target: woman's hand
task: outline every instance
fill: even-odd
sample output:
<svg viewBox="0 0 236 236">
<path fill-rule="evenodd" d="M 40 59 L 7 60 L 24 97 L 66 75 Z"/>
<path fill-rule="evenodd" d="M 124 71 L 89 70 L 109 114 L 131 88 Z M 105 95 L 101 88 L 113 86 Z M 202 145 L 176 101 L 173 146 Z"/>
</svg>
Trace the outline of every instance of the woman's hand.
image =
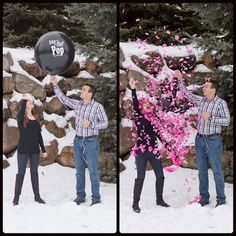
<svg viewBox="0 0 236 236">
<path fill-rule="evenodd" d="M 182 73 L 178 70 L 175 70 L 173 74 L 173 76 L 179 80 L 181 80 L 183 77 Z"/>
<path fill-rule="evenodd" d="M 44 152 L 43 155 L 44 158 L 48 157 L 47 156 L 47 152 Z"/>
</svg>

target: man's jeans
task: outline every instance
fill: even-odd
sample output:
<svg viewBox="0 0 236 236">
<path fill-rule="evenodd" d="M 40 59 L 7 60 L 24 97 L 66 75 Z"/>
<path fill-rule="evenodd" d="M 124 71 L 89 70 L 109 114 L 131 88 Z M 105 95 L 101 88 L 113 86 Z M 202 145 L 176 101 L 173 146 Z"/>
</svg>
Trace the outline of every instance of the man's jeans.
<svg viewBox="0 0 236 236">
<path fill-rule="evenodd" d="M 86 195 L 85 190 L 85 168 L 88 167 L 90 177 L 92 192 L 92 199 L 95 200 L 100 200 L 100 195 L 99 191 L 100 183 L 100 174 L 98 168 L 99 164 L 98 160 L 99 150 L 99 143 L 97 138 L 96 137 L 86 138 L 81 138 L 75 137 L 74 142 L 74 156 L 76 171 L 76 186 L 77 198 L 84 200 Z"/>
<path fill-rule="evenodd" d="M 196 159 L 199 172 L 198 174 L 199 180 L 199 190 L 202 201 L 209 201 L 210 195 L 208 191 L 209 190 L 208 175 L 208 160 L 214 175 L 215 184 L 216 188 L 216 192 L 217 196 L 216 195 L 217 202 L 225 202 L 226 198 L 224 192 L 224 175 L 222 169 L 221 162 L 222 148 L 221 135 L 207 136 L 200 136 L 197 134 L 195 141 Z"/>
</svg>

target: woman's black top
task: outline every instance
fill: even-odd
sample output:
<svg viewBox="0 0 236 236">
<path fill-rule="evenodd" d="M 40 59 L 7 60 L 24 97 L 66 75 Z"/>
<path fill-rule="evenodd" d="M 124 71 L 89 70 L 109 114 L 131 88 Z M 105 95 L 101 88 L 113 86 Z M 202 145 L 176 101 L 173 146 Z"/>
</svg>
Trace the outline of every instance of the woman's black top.
<svg viewBox="0 0 236 236">
<path fill-rule="evenodd" d="M 136 89 L 132 89 L 132 96 L 134 112 L 134 118 L 135 124 L 137 128 L 137 136 L 138 134 L 137 142 L 137 146 L 140 147 L 141 145 L 145 145 L 144 149 L 148 151 L 148 147 L 156 148 L 158 147 L 157 138 L 163 143 L 165 142 L 165 146 L 168 147 L 170 147 L 169 146 L 163 138 L 161 137 L 160 132 L 155 126 L 150 123 L 152 122 L 145 118 L 144 114 L 142 114 L 139 108 L 139 103 L 137 98 Z"/>
<path fill-rule="evenodd" d="M 40 145 L 42 152 L 46 152 L 45 149 L 41 133 L 41 129 L 40 124 L 37 120 L 30 120 L 25 128 L 23 123 L 27 100 L 23 99 L 20 101 L 21 107 L 17 117 L 18 126 L 20 134 L 19 140 L 17 148 L 18 149 L 18 153 L 25 154 L 33 154 L 38 153 L 40 152 L 39 145 Z"/>
</svg>

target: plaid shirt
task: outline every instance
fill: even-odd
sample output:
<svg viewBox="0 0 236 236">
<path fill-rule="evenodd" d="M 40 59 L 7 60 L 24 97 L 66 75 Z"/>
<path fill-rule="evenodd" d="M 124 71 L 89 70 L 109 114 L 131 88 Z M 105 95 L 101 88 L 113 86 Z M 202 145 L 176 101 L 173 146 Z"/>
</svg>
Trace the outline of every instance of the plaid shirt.
<svg viewBox="0 0 236 236">
<path fill-rule="evenodd" d="M 69 107 L 74 110 L 76 117 L 76 135 L 85 137 L 89 136 L 98 135 L 99 129 L 104 129 L 108 127 L 108 119 L 104 109 L 103 105 L 97 102 L 93 99 L 92 99 L 90 103 L 86 104 L 82 100 L 78 100 L 69 98 L 63 93 L 58 85 L 54 86 L 54 91 L 59 100 L 65 105 Z M 87 128 L 83 127 L 82 122 L 83 119 L 87 119 L 91 122 L 90 126 Z"/>
<path fill-rule="evenodd" d="M 230 122 L 230 115 L 226 101 L 220 98 L 216 95 L 213 99 L 209 100 L 208 100 L 204 97 L 192 94 L 190 91 L 188 91 L 185 85 L 183 80 L 179 80 L 179 86 L 180 90 L 184 93 L 188 100 L 189 100 L 194 103 L 194 105 L 198 107 L 198 118 L 197 129 L 199 134 L 209 135 L 212 134 L 221 133 L 221 130 L 222 126 L 228 126 Z M 207 112 L 211 114 L 210 119 L 207 120 L 203 120 L 202 115 L 203 112 Z"/>
</svg>

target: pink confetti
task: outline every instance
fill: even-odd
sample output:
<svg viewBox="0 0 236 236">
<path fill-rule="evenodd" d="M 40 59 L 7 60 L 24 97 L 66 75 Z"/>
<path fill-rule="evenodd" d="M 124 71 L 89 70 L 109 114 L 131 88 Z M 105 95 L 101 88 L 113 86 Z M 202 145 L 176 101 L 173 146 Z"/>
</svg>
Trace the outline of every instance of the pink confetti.
<svg viewBox="0 0 236 236">
<path fill-rule="evenodd" d="M 163 169 L 170 173 L 175 171 L 179 168 L 176 166 L 168 166 L 170 167 L 166 167 Z"/>
<path fill-rule="evenodd" d="M 179 41 L 177 40 L 179 40 L 179 35 L 175 35 L 175 40 Z"/>
<path fill-rule="evenodd" d="M 196 195 L 193 200 L 188 200 L 188 204 L 192 204 L 200 201 L 201 197 L 200 195 Z"/>
</svg>

